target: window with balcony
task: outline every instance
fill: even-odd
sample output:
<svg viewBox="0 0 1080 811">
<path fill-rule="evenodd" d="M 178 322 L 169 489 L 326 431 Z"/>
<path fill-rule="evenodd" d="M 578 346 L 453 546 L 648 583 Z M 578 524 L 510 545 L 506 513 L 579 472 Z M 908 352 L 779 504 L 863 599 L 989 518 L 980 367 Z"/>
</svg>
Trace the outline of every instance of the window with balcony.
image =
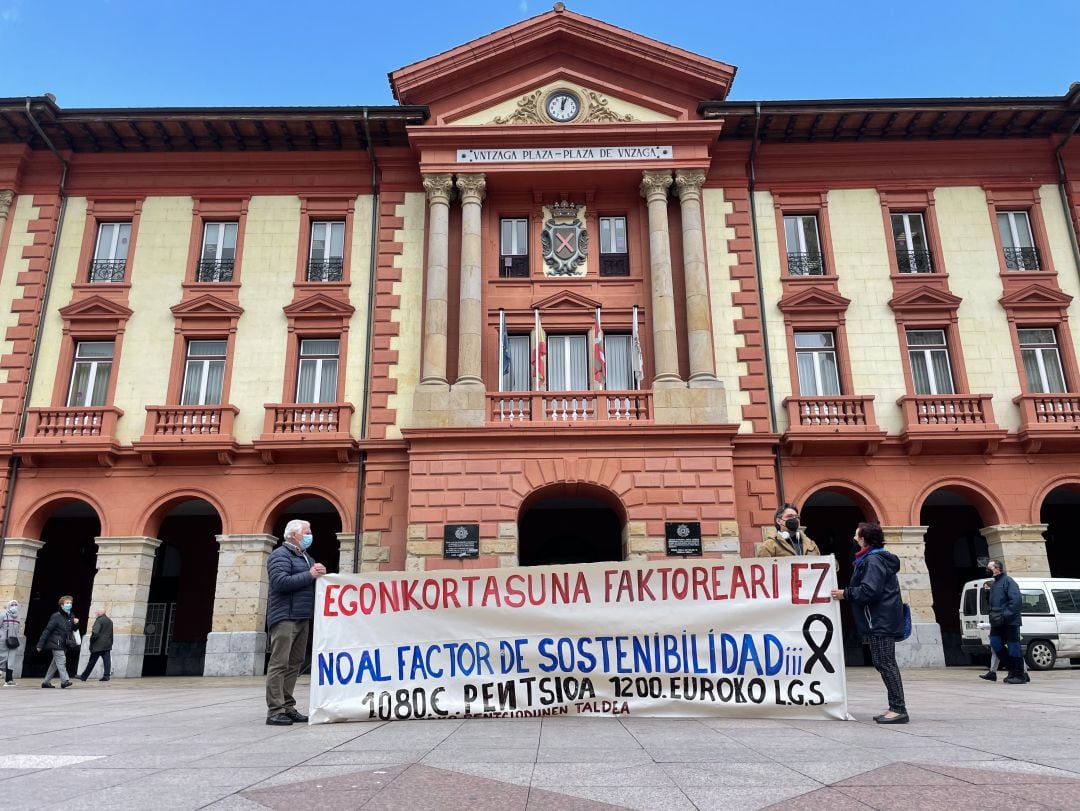
<svg viewBox="0 0 1080 811">
<path fill-rule="evenodd" d="M 934 271 L 924 219 L 922 213 L 893 213 L 891 218 L 894 246 L 899 273 L 930 273 Z"/>
<path fill-rule="evenodd" d="M 233 281 L 238 229 L 238 224 L 234 222 L 206 222 L 204 228 L 203 242 L 198 266 L 196 270 L 196 281 L 213 283 Z"/>
<path fill-rule="evenodd" d="M 1063 369 L 1055 330 L 1051 328 L 1021 328 L 1016 331 L 1021 351 L 1021 356 L 1029 390 L 1033 393 L 1062 393 L 1066 391 Z"/>
<path fill-rule="evenodd" d="M 906 335 L 911 372 L 916 395 L 943 395 L 955 393 L 955 388 L 946 338 L 944 330 L 916 330 L 908 329 Z"/>
<path fill-rule="evenodd" d="M 345 225 L 344 221 L 313 221 L 311 225 L 310 251 L 306 277 L 307 282 L 343 282 Z"/>
<path fill-rule="evenodd" d="M 800 396 L 835 396 L 840 394 L 840 389 L 835 334 L 831 332 L 795 332 L 794 339 Z"/>
<path fill-rule="evenodd" d="M 72 373 L 67 402 L 68 407 L 84 407 L 105 406 L 114 352 L 114 343 L 110 341 L 81 341 L 76 344 Z"/>
<path fill-rule="evenodd" d="M 503 391 L 514 392 L 532 390 L 532 379 L 530 362 L 531 354 L 531 339 L 529 335 L 507 335 L 508 344 L 507 349 L 510 359 L 510 371 L 503 374 Z"/>
<path fill-rule="evenodd" d="M 604 333 L 605 386 L 608 390 L 617 391 L 629 391 L 637 388 L 634 372 L 634 367 L 632 347 L 632 336 L 628 334 Z"/>
<path fill-rule="evenodd" d="M 188 342 L 184 378 L 181 396 L 181 405 L 221 405 L 226 360 L 227 344 L 226 340 L 193 340 Z"/>
<path fill-rule="evenodd" d="M 499 276 L 505 278 L 529 277 L 528 239 L 528 226 L 527 219 L 521 218 L 503 218 L 500 222 L 500 253 Z"/>
<path fill-rule="evenodd" d="M 629 276 L 629 259 L 627 245 L 626 217 L 599 217 L 600 243 L 600 276 Z"/>
<path fill-rule="evenodd" d="M 130 222 L 117 222 L 115 223 L 101 223 L 98 228 L 98 235 L 93 258 L 90 265 L 88 281 L 92 283 L 124 282 L 132 226 Z"/>
<path fill-rule="evenodd" d="M 1025 271 L 1040 270 L 1040 261 L 1037 249 L 1034 244 L 1029 215 L 1026 211 L 997 211 L 997 220 L 1006 266 L 1010 271 Z"/>
<path fill-rule="evenodd" d="M 790 276 L 813 276 L 826 274 L 822 254 L 817 215 L 784 215 L 784 223 L 787 254 L 788 271 Z"/>
<path fill-rule="evenodd" d="M 588 349 L 587 335 L 547 335 L 547 382 L 549 391 L 584 391 L 589 389 Z"/>
<path fill-rule="evenodd" d="M 337 401 L 337 390 L 340 343 L 339 339 L 302 339 L 300 343 L 300 348 L 296 403 L 333 403 Z"/>
</svg>

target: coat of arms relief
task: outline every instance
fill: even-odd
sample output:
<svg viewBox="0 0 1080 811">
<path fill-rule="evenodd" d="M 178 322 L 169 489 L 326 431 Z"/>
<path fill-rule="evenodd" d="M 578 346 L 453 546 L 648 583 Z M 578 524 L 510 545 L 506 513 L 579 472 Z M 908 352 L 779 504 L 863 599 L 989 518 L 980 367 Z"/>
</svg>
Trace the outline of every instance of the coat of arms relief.
<svg viewBox="0 0 1080 811">
<path fill-rule="evenodd" d="M 545 276 L 584 276 L 588 249 L 588 232 L 583 223 L 585 208 L 564 200 L 545 208 L 545 218 L 541 234 L 541 250 L 545 265 Z"/>
</svg>

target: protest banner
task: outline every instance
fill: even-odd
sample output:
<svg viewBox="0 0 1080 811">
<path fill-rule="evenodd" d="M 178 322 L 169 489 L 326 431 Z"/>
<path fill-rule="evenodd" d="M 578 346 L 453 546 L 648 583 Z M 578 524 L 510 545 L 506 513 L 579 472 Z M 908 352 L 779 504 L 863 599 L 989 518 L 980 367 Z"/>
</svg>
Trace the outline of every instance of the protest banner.
<svg viewBox="0 0 1080 811">
<path fill-rule="evenodd" d="M 311 677 L 310 722 L 479 717 L 530 717 L 577 714 L 686 717 L 848 718 L 839 608 L 828 592 L 837 583 L 833 557 L 795 557 L 772 559 L 707 559 L 610 563 L 489 570 L 463 570 L 326 576 L 318 580 Z"/>
</svg>

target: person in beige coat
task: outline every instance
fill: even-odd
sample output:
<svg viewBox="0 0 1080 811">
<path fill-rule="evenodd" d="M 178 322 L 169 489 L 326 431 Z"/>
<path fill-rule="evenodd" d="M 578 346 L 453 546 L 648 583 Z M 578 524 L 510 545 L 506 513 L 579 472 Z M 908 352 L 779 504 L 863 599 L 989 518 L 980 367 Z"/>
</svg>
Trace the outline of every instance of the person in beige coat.
<svg viewBox="0 0 1080 811">
<path fill-rule="evenodd" d="M 817 556 L 822 553 L 811 538 L 801 531 L 798 508 L 795 504 L 785 503 L 775 511 L 774 520 L 776 531 L 773 536 L 756 546 L 756 557 Z"/>
</svg>

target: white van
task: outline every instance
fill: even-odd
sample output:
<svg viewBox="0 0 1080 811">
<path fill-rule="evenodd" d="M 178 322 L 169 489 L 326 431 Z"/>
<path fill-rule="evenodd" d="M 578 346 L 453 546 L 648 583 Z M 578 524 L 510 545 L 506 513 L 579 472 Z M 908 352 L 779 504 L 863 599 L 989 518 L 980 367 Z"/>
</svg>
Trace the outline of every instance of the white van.
<svg viewBox="0 0 1080 811">
<path fill-rule="evenodd" d="M 1069 657 L 1074 665 L 1080 663 L 1080 579 L 1015 577 L 1022 596 L 1022 609 L 1021 642 L 1029 668 L 1035 670 L 1048 670 L 1053 668 L 1058 657 Z M 962 651 L 976 655 L 989 653 L 989 589 L 983 586 L 991 582 L 990 577 L 967 582 L 962 591 L 960 603 L 960 619 L 962 631 Z"/>
</svg>

